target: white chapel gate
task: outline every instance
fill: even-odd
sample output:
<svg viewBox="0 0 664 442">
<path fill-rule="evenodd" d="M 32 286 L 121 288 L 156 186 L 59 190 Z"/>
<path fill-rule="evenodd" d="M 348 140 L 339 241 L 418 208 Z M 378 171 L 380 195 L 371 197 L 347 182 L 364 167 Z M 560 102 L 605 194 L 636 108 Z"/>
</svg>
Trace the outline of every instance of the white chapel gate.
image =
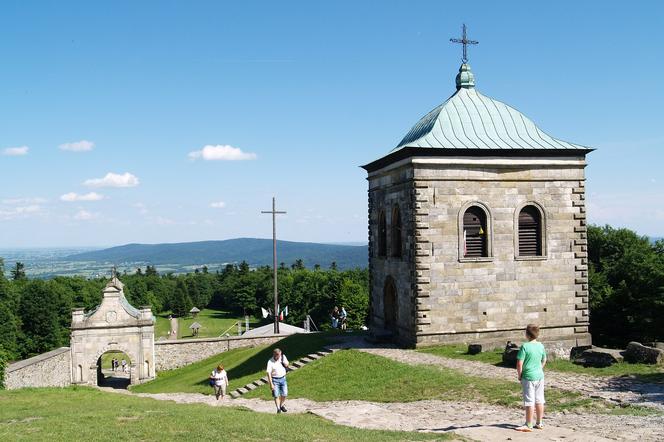
<svg viewBox="0 0 664 442">
<path fill-rule="evenodd" d="M 149 307 L 138 309 L 129 304 L 124 295 L 122 283 L 114 276 L 105 287 L 101 304 L 86 314 L 82 308 L 74 310 L 72 314 L 71 337 L 71 370 L 73 383 L 82 384 L 97 385 L 98 377 L 98 362 L 103 354 L 110 351 L 124 352 L 130 358 L 130 384 L 142 383 L 155 377 L 154 327 L 155 319 Z"/>
</svg>

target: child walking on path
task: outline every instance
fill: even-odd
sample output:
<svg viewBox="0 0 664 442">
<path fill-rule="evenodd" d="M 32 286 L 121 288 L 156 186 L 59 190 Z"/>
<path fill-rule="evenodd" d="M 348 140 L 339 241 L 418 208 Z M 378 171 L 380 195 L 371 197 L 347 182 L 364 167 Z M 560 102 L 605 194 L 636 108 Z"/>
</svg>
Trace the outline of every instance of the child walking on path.
<svg viewBox="0 0 664 442">
<path fill-rule="evenodd" d="M 517 372 L 518 378 L 522 385 L 524 406 L 526 418 L 525 425 L 517 428 L 517 431 L 530 432 L 534 429 L 543 429 L 544 400 L 544 374 L 543 369 L 546 363 L 546 353 L 543 344 L 537 341 L 539 334 L 539 327 L 534 324 L 529 324 L 526 328 L 525 334 L 528 341 L 522 344 L 517 355 Z M 536 414 L 536 423 L 533 423 L 533 415 Z"/>
</svg>

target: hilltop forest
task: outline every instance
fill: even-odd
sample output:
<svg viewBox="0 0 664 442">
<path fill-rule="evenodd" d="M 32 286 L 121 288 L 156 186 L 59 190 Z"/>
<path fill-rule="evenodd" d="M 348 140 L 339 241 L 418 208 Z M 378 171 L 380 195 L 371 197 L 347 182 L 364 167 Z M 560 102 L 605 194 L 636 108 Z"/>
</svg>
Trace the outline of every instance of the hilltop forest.
<svg viewBox="0 0 664 442">
<path fill-rule="evenodd" d="M 72 308 L 83 307 L 88 310 L 99 304 L 108 278 L 58 277 L 49 280 L 27 278 L 22 264 L 18 263 L 11 269 L 9 279 L 0 268 L 0 344 L 9 360 L 24 358 L 69 344 L 69 330 Z M 160 274 L 153 266 L 120 276 L 127 299 L 134 306 L 150 305 L 155 313 L 168 311 L 180 317 L 186 316 L 192 307 L 225 309 L 238 315 L 259 315 L 260 307 L 269 308 L 273 303 L 272 269 L 268 267 L 251 268 L 245 261 L 238 265 L 227 265 L 221 270 L 212 272 L 204 266 L 188 274 Z M 281 305 L 290 307 L 287 322 L 300 326 L 308 313 L 318 325 L 326 323 L 330 311 L 334 305 L 345 305 L 349 315 L 349 326 L 358 327 L 365 324 L 368 310 L 368 270 L 362 269 L 339 271 L 333 263 L 330 269 L 324 270 L 317 266 L 309 271 L 300 259 L 289 267 L 282 263 L 277 272 Z"/>
<path fill-rule="evenodd" d="M 654 242 L 627 229 L 591 226 L 588 230 L 591 331 L 595 345 L 623 346 L 630 340 L 650 342 L 664 339 L 664 239 Z M 0 345 L 9 359 L 24 358 L 68 344 L 71 308 L 78 307 L 92 308 L 100 302 L 102 290 L 108 279 L 88 279 L 81 277 L 58 277 L 46 280 L 27 278 L 22 264 L 18 263 L 11 269 L 9 279 L 0 268 Z M 161 274 L 152 266 L 121 276 L 128 300 L 135 306 L 150 305 L 154 312 L 172 312 L 180 317 L 186 314 L 192 306 L 224 309 L 240 315 L 258 315 L 261 307 L 267 308 L 272 305 L 272 270 L 266 266 L 253 269 L 244 261 L 213 272 L 204 267 L 187 274 Z M 340 271 L 334 265 L 329 269 L 306 269 L 301 259 L 289 266 L 283 265 L 278 268 L 281 305 L 290 307 L 287 322 L 300 325 L 308 313 L 319 324 L 326 323 L 330 309 L 335 305 L 344 305 L 349 313 L 349 326 L 356 327 L 365 324 L 368 312 L 368 270 L 362 269 Z"/>
</svg>

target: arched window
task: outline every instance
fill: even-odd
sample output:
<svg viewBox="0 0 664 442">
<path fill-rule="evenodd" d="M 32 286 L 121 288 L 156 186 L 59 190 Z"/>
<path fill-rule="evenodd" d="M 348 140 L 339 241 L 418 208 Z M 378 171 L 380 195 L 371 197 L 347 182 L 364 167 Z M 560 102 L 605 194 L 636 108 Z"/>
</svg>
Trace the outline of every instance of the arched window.
<svg viewBox="0 0 664 442">
<path fill-rule="evenodd" d="M 383 296 L 383 307 L 384 327 L 388 330 L 393 330 L 396 328 L 397 320 L 397 309 L 398 303 L 397 296 L 398 298 L 396 286 L 394 280 L 391 276 L 388 276 L 385 282 Z"/>
<path fill-rule="evenodd" d="M 519 211 L 518 222 L 518 257 L 524 257 L 543 256 L 542 225 L 542 215 L 539 209 L 533 205 L 527 205 Z"/>
<path fill-rule="evenodd" d="M 391 255 L 394 257 L 402 257 L 402 226 L 400 212 L 399 207 L 395 206 L 392 212 L 391 229 Z"/>
<path fill-rule="evenodd" d="M 464 212 L 463 219 L 463 258 L 469 258 L 488 257 L 488 240 L 489 232 L 487 224 L 487 215 L 485 211 L 478 206 L 471 206 Z"/>
<path fill-rule="evenodd" d="M 386 257 L 387 253 L 387 229 L 386 224 L 385 213 L 382 209 L 379 214 L 378 223 L 378 234 L 377 243 L 378 255 L 380 257 Z"/>
</svg>

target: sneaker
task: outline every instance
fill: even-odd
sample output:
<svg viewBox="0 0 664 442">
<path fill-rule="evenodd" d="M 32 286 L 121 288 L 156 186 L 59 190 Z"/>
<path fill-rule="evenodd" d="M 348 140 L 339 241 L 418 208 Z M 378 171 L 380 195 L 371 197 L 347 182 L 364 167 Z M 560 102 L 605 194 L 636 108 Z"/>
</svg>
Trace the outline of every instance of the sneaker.
<svg viewBox="0 0 664 442">
<path fill-rule="evenodd" d="M 282 410 L 281 409 L 277 409 L 277 414 L 283 413 L 282 412 Z"/>
<path fill-rule="evenodd" d="M 519 427 L 518 427 L 514 430 L 521 432 L 532 432 L 533 429 L 534 428 L 528 425 L 524 425 Z"/>
<path fill-rule="evenodd" d="M 543 430 L 544 428 L 544 424 L 542 423 L 537 423 L 535 426 L 534 424 L 534 428 L 539 430 Z"/>
<path fill-rule="evenodd" d="M 288 412 L 287 411 L 286 407 L 282 405 L 280 408 L 280 411 L 284 412 Z"/>
</svg>

